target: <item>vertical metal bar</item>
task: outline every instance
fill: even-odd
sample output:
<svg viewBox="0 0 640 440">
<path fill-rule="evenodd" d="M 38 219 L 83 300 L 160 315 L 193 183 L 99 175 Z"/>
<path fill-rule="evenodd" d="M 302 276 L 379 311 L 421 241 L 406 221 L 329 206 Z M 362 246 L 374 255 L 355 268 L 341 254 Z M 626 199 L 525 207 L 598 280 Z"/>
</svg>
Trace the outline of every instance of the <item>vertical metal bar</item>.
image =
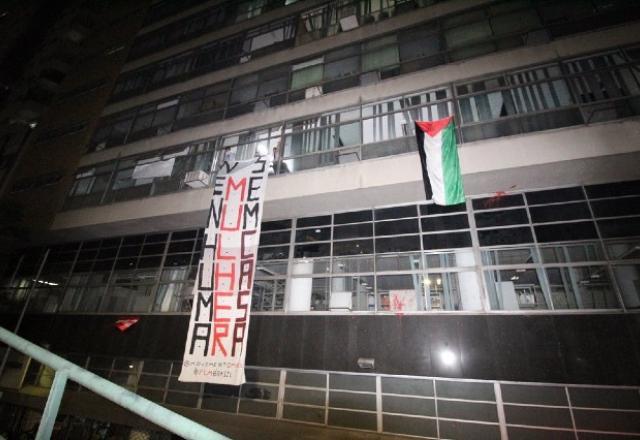
<svg viewBox="0 0 640 440">
<path fill-rule="evenodd" d="M 467 217 L 469 225 L 472 244 L 472 250 L 475 261 L 475 269 L 480 298 L 483 311 L 491 311 L 491 303 L 488 289 L 488 285 L 485 272 L 483 269 L 484 265 L 482 259 L 482 253 L 480 247 L 479 239 L 473 206 L 471 197 L 467 197 L 465 200 L 465 205 Z"/>
<path fill-rule="evenodd" d="M 6 363 L 10 354 L 11 349 L 8 345 L 3 355 L 2 361 L 0 363 L 0 379 L 3 373 Z M 24 259 L 24 252 L 20 257 L 17 265 L 13 272 L 9 285 L 12 286 L 15 281 L 16 276 L 21 266 Z"/>
<path fill-rule="evenodd" d="M 324 408 L 325 412 L 324 417 L 324 424 L 328 426 L 329 414 L 330 392 L 330 379 L 329 373 L 325 373 L 325 399 Z"/>
<path fill-rule="evenodd" d="M 564 387 L 568 405 L 571 418 L 574 435 L 576 440 L 578 440 L 578 435 L 573 409 L 569 392 L 568 387 L 564 386 L 566 387 Z"/>
<path fill-rule="evenodd" d="M 67 373 L 64 371 L 57 371 L 55 375 L 53 383 L 49 395 L 36 436 L 36 440 L 49 440 L 51 437 L 53 429 L 67 381 Z"/>
<path fill-rule="evenodd" d="M 276 419 L 282 419 L 283 415 L 285 394 L 286 378 L 287 371 L 284 369 L 280 370 L 278 391 L 277 402 L 277 406 Z M 275 297 L 274 300 L 275 302 Z"/>
<path fill-rule="evenodd" d="M 376 382 L 376 408 L 377 428 L 377 432 L 382 432 L 383 430 L 382 404 L 382 393 L 381 378 L 380 374 L 375 376 Z"/>
<path fill-rule="evenodd" d="M 501 438 L 503 440 L 508 440 L 508 433 L 506 423 L 506 418 L 503 403 L 500 384 L 499 382 L 493 382 L 496 402 L 498 418 L 500 430 Z"/>
<path fill-rule="evenodd" d="M 608 274 L 617 299 L 619 304 L 617 305 L 625 312 L 627 312 L 627 308 L 625 304 L 618 280 L 614 271 L 611 262 L 615 259 L 610 258 L 610 254 L 605 242 L 592 206 L 592 202 L 586 190 L 586 186 L 581 186 L 589 212 L 597 233 L 599 245 L 604 257 L 607 261 L 606 270 Z"/>
<path fill-rule="evenodd" d="M 436 421 L 436 436 L 439 440 L 440 438 L 440 420 L 438 410 L 438 398 L 437 393 L 436 380 L 435 379 L 431 379 L 431 380 L 433 387 L 434 408 Z"/>
<path fill-rule="evenodd" d="M 40 277 L 44 267 L 47 261 L 50 252 L 50 248 L 47 249 L 40 264 L 34 281 L 33 282 L 34 284 L 29 288 L 27 296 L 14 330 L 14 333 L 18 333 L 23 319 L 28 307 L 35 287 Z"/>
<path fill-rule="evenodd" d="M 33 280 L 33 284 L 28 290 L 27 296 L 24 304 L 13 332 L 17 334 L 20 328 L 23 319 L 27 309 L 35 286 L 41 275 L 41 273 L 47 261 L 50 250 L 50 248 L 47 248 L 37 272 L 35 279 Z M 7 347 L 6 351 L 0 364 L 0 378 L 4 372 L 4 369 L 10 353 L 10 347 Z M 23 254 L 22 258 L 25 256 Z"/>
</svg>

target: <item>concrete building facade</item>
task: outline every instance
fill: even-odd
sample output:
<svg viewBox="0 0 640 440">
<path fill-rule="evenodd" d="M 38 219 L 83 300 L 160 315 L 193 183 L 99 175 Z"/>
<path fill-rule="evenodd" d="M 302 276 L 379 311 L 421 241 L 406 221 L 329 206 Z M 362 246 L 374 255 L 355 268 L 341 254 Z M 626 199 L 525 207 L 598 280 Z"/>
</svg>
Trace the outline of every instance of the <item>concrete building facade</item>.
<svg viewBox="0 0 640 440">
<path fill-rule="evenodd" d="M 128 56 L 123 64 L 108 62 L 116 78 L 92 105 L 100 120 L 86 125 L 86 136 L 59 138 L 41 135 L 52 148 L 67 148 L 53 163 L 74 164 L 46 208 L 54 216 L 33 225 L 33 244 L 10 254 L 3 274 L 4 321 L 11 326 L 28 297 L 30 302 L 20 333 L 127 387 L 238 438 L 310 436 L 380 438 L 397 435 L 449 439 L 624 439 L 640 437 L 640 222 L 640 40 L 640 8 L 632 2 L 609 0 L 553 1 L 431 0 L 283 1 L 153 3 L 142 18 L 132 17 L 117 46 Z M 268 183 L 250 323 L 247 384 L 236 387 L 178 383 L 193 286 L 212 189 L 209 180 L 224 157 L 246 158 L 271 153 L 275 160 Z M 437 119 L 454 115 L 467 202 L 443 208 L 425 200 L 412 121 Z M 43 384 L 27 360 L 16 359 L 4 375 L 7 403 L 37 408 L 39 397 L 19 390 Z M 65 413 L 146 430 L 154 429 L 115 410 L 108 414 L 88 393 L 73 389 Z M 59 105 L 60 122 L 83 118 L 75 104 Z M 120 334 L 112 323 L 122 316 L 139 316 L 138 324 Z M 157 164 L 158 178 L 136 178 L 137 166 Z M 44 158 L 30 151 L 19 166 L 31 169 Z M 200 171 L 200 183 L 184 179 L 192 171 Z"/>
</svg>

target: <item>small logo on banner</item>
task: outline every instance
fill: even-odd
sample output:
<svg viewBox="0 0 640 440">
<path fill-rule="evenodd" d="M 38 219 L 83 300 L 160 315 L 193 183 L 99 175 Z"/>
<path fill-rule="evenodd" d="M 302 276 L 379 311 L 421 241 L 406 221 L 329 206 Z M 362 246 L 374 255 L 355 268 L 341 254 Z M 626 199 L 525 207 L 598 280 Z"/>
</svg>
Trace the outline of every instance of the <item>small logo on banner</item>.
<svg viewBox="0 0 640 440">
<path fill-rule="evenodd" d="M 139 321 L 139 317 L 132 317 L 130 318 L 126 318 L 120 319 L 115 322 L 115 326 L 119 331 L 124 332 Z"/>
</svg>

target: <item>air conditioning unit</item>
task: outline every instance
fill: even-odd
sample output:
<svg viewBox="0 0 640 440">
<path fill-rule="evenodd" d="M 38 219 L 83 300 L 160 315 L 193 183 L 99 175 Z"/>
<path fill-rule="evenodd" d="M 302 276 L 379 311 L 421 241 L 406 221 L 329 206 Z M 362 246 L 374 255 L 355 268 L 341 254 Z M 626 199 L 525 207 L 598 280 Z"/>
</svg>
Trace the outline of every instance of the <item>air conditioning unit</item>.
<svg viewBox="0 0 640 440">
<path fill-rule="evenodd" d="M 310 87 L 305 90 L 305 99 L 309 99 L 317 96 L 321 96 L 323 94 L 323 90 L 322 86 L 313 86 L 315 87 Z"/>
<path fill-rule="evenodd" d="M 186 173 L 184 181 L 186 185 L 192 188 L 203 188 L 209 185 L 210 178 L 209 174 L 204 171 L 200 170 L 192 171 Z"/>
<path fill-rule="evenodd" d="M 358 17 L 354 13 L 353 15 L 349 15 L 339 19 L 341 30 L 344 31 L 349 31 L 359 27 Z"/>
</svg>

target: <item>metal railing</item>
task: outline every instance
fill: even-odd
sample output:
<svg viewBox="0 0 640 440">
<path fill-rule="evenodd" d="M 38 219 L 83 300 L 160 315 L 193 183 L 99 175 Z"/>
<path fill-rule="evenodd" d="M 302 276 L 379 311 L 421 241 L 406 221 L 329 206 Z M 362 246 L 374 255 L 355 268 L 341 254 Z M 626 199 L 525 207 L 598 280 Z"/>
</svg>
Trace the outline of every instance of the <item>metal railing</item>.
<svg viewBox="0 0 640 440">
<path fill-rule="evenodd" d="M 26 340 L 0 326 L 0 341 L 20 352 L 55 370 L 55 376 L 36 436 L 36 440 L 50 439 L 68 378 L 76 382 L 99 395 L 173 433 L 187 439 L 199 440 L 210 439 L 226 439 L 228 438 L 210 429 L 144 398 L 126 389 L 100 377 Z"/>
</svg>

